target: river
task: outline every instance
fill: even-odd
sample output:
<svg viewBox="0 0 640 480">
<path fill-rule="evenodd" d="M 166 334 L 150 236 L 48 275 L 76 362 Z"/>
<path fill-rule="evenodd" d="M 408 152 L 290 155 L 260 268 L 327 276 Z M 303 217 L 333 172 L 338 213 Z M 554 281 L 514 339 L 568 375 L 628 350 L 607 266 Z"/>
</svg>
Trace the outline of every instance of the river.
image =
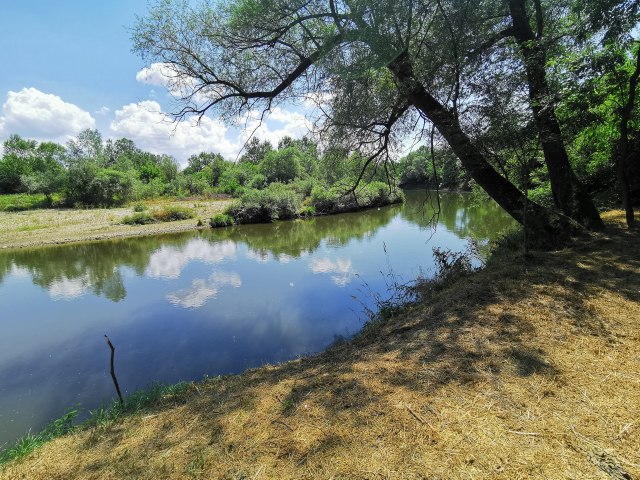
<svg viewBox="0 0 640 480">
<path fill-rule="evenodd" d="M 36 431 L 71 407 L 94 408 L 116 395 L 109 373 L 109 350 L 103 335 L 108 334 L 116 348 L 116 370 L 121 387 L 126 394 L 155 381 L 167 383 L 238 372 L 267 363 L 276 363 L 322 350 L 337 340 L 354 335 L 367 319 L 363 308 L 373 308 L 375 295 L 385 296 L 390 284 L 433 274 L 432 247 L 463 251 L 471 238 L 483 245 L 514 223 L 494 202 L 473 202 L 468 194 L 442 193 L 437 227 L 431 222 L 436 202 L 423 191 L 407 191 L 407 203 L 361 212 L 261 225 L 249 225 L 178 234 L 5 252 L 0 255 L 0 448 L 31 430 Z"/>
</svg>

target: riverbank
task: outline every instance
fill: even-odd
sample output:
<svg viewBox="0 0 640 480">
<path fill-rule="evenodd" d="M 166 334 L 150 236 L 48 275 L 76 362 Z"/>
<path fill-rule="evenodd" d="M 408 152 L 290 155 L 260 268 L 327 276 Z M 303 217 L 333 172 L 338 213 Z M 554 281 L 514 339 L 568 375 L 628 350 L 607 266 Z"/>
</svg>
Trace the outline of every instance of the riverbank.
<svg viewBox="0 0 640 480">
<path fill-rule="evenodd" d="M 137 204 L 145 210 L 135 212 L 133 207 L 82 209 L 61 208 L 57 209 L 37 209 L 14 212 L 0 212 L 0 249 L 14 249 L 152 235 L 173 233 L 233 224 L 268 223 L 279 219 L 284 220 L 359 211 L 404 202 L 404 195 L 396 189 L 392 192 L 387 190 L 387 186 L 379 182 L 374 182 L 365 186 L 358 194 L 344 195 L 335 190 L 318 189 L 313 198 L 309 197 L 310 204 L 304 204 L 301 196 L 284 185 L 272 185 L 262 190 L 250 190 L 237 199 L 233 198 L 212 200 L 206 199 L 172 200 L 160 199 Z M 176 210 L 187 210 L 193 218 L 170 221 L 155 221 L 152 212 Z M 210 222 L 211 217 L 217 217 L 218 222 Z"/>
<path fill-rule="evenodd" d="M 496 253 L 485 270 L 466 275 L 432 290 L 428 297 L 368 329 L 356 339 L 314 357 L 191 385 L 184 393 L 165 396 L 156 406 L 137 414 L 57 439 L 0 472 L 1 479 L 134 478 L 491 478 L 635 478 L 640 472 L 640 359 L 637 354 L 640 347 L 640 235 L 622 229 L 622 212 L 607 213 L 608 231 L 558 252 L 534 252 L 526 264 L 518 254 L 505 249 Z"/>
<path fill-rule="evenodd" d="M 191 219 L 142 225 L 126 225 L 122 223 L 123 219 L 133 213 L 132 207 L 84 209 L 41 209 L 16 212 L 0 212 L 0 249 L 20 248 L 140 236 L 163 234 L 198 229 L 197 223 L 201 218 L 205 228 L 209 228 L 209 218 L 224 211 L 231 203 L 230 199 L 223 200 L 185 200 L 144 202 L 149 208 L 170 207 L 184 207 L 194 210 L 195 216 Z"/>
</svg>

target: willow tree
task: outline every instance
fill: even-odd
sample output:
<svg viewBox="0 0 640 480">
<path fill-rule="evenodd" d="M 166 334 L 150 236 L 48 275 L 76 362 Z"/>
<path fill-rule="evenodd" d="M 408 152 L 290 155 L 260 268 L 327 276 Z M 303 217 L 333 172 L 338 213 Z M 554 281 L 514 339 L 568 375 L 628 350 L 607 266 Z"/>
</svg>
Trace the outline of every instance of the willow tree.
<svg viewBox="0 0 640 480">
<path fill-rule="evenodd" d="M 390 149 L 420 125 L 426 130 L 431 124 L 450 146 L 472 178 L 516 220 L 527 224 L 535 234 L 564 231 L 567 223 L 565 217 L 532 202 L 511 182 L 497 171 L 469 134 L 468 126 L 476 120 L 471 116 L 465 117 L 465 103 L 474 102 L 465 87 L 465 78 L 476 61 L 501 38 L 505 20 L 510 23 L 508 5 L 474 0 L 447 3 L 443 0 L 238 0 L 226 3 L 206 1 L 194 7 L 185 1 L 163 0 L 152 6 L 147 16 L 139 19 L 133 31 L 134 49 L 148 61 L 160 63 L 180 106 L 175 117 L 200 116 L 213 112 L 227 121 L 255 110 L 263 115 L 278 104 L 314 99 L 318 102 L 319 127 L 324 138 L 347 149 L 358 149 L 368 161 L 386 168 Z M 560 202 L 558 206 L 565 215 L 589 228 L 597 227 L 599 219 L 589 200 L 574 198 L 571 207 Z M 563 179 L 551 184 L 563 189 Z M 550 169 L 549 176 L 557 176 L 557 170 Z"/>
</svg>

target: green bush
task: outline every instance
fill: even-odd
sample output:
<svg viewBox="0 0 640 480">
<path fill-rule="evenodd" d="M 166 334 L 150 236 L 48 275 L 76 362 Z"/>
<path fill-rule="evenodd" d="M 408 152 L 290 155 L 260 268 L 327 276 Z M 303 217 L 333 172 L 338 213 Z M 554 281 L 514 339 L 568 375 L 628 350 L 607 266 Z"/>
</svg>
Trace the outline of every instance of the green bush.
<svg viewBox="0 0 640 480">
<path fill-rule="evenodd" d="M 143 225 L 152 223 L 156 223 L 156 219 L 152 215 L 150 212 L 137 212 L 132 215 L 124 217 L 122 220 L 122 224 L 135 225 Z"/>
<path fill-rule="evenodd" d="M 177 206 L 167 206 L 151 212 L 146 211 L 134 213 L 133 215 L 124 217 L 122 223 L 130 225 L 141 225 L 153 223 L 175 221 L 189 219 L 195 217 L 195 212 L 189 208 Z"/>
<path fill-rule="evenodd" d="M 312 205 L 303 205 L 299 211 L 299 215 L 303 217 L 313 216 L 316 214 L 316 210 L 314 206 Z"/>
<path fill-rule="evenodd" d="M 346 192 L 337 187 L 326 188 L 318 186 L 313 188 L 311 195 L 311 203 L 315 208 L 317 212 L 326 214 L 344 212 L 357 210 L 363 208 L 381 206 L 403 201 L 403 194 L 400 189 L 394 186 L 390 186 L 383 182 L 372 182 L 358 187 L 355 192 Z"/>
<path fill-rule="evenodd" d="M 70 169 L 66 194 L 67 203 L 94 206 L 107 206 L 120 205 L 127 202 L 133 195 L 133 181 L 130 174 L 118 170 L 98 168 L 94 163 L 87 161 L 78 164 Z"/>
<path fill-rule="evenodd" d="M 267 185 L 267 179 L 265 175 L 261 174 L 255 174 L 249 183 L 249 187 L 255 189 L 264 189 Z"/>
<path fill-rule="evenodd" d="M 219 227 L 223 227 L 233 225 L 234 221 L 233 217 L 227 214 L 216 214 L 211 218 L 209 223 L 212 228 Z"/>
<path fill-rule="evenodd" d="M 292 190 L 283 185 L 278 183 L 273 183 L 263 190 L 247 190 L 238 201 L 233 204 L 226 212 L 233 217 L 237 223 L 262 223 L 269 222 L 280 219 L 288 219 L 296 217 L 302 201 L 301 196 Z"/>
<path fill-rule="evenodd" d="M 269 182 L 291 182 L 302 173 L 302 169 L 300 161 L 301 152 L 295 147 L 290 147 L 280 150 L 274 150 L 267 152 L 260 164 L 260 168 L 262 172 L 266 177 Z"/>
<path fill-rule="evenodd" d="M 313 189 L 318 181 L 311 177 L 304 179 L 298 179 L 290 184 L 293 189 L 304 197 L 309 197 L 311 194 Z"/>
<path fill-rule="evenodd" d="M 157 220 L 161 222 L 165 222 L 183 220 L 189 219 L 195 217 L 195 212 L 191 209 L 185 207 L 177 206 L 167 206 L 153 212 L 153 217 Z"/>
<path fill-rule="evenodd" d="M 8 212 L 13 211 L 21 211 L 42 208 L 49 206 L 46 196 L 42 194 L 28 194 L 18 194 L 0 195 L 0 211 L 4 211 Z M 60 197 L 54 194 L 53 202 L 54 204 L 60 202 Z"/>
<path fill-rule="evenodd" d="M 331 189 L 321 186 L 315 186 L 311 192 L 311 203 L 315 208 L 318 213 L 329 213 L 335 210 L 341 196 L 340 192 L 335 189 Z"/>
<path fill-rule="evenodd" d="M 142 203 L 139 202 L 134 205 L 133 210 L 135 212 L 142 212 L 146 210 L 146 206 Z"/>
</svg>

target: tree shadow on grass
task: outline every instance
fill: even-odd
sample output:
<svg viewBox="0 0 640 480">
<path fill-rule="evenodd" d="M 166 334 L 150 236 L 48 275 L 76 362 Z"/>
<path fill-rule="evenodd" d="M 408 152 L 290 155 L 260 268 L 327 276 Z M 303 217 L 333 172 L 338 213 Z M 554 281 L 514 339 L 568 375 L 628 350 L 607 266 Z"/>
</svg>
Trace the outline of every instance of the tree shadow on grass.
<svg viewBox="0 0 640 480">
<path fill-rule="evenodd" d="M 238 455 L 248 455 L 250 439 L 238 446 L 238 431 L 267 431 L 276 460 L 303 467 L 313 460 L 326 457 L 356 441 L 347 431 L 370 425 L 376 415 L 387 415 L 390 408 L 388 392 L 411 392 L 426 400 L 450 386 L 465 388 L 480 382 L 490 382 L 503 375 L 519 378 L 539 376 L 550 382 L 561 382 L 565 372 L 553 362 L 554 345 L 562 344 L 567 330 L 578 336 L 599 337 L 606 342 L 616 342 L 614 318 L 602 316 L 593 306 L 593 301 L 609 294 L 635 302 L 640 301 L 640 244 L 638 234 L 615 233 L 608 239 L 595 239 L 586 246 L 553 253 L 536 253 L 526 263 L 516 255 L 499 251 L 486 269 L 436 289 L 419 304 L 407 306 L 386 322 L 347 342 L 342 342 L 322 354 L 272 368 L 251 370 L 242 375 L 203 384 L 192 388 L 179 416 L 186 422 L 197 418 L 199 435 L 205 439 L 203 448 L 209 448 L 219 465 L 226 465 L 218 453 L 239 450 Z M 137 454 L 141 457 L 191 439 L 188 428 L 177 433 L 159 423 L 145 436 L 158 442 L 157 447 L 141 446 Z M 311 403 L 322 420 L 315 419 L 318 431 L 313 442 L 301 443 L 296 433 L 311 421 L 305 415 L 305 403 Z M 103 432 L 102 444 L 112 449 L 123 440 L 123 431 L 114 425 Z M 407 410 L 419 424 L 425 424 L 426 405 Z M 176 407 L 169 403 L 150 409 L 150 416 Z M 86 465 L 85 472 L 89 476 L 98 466 Z M 546 335 L 549 343 L 537 341 Z M 239 419 L 235 425 L 229 418 Z"/>
</svg>

